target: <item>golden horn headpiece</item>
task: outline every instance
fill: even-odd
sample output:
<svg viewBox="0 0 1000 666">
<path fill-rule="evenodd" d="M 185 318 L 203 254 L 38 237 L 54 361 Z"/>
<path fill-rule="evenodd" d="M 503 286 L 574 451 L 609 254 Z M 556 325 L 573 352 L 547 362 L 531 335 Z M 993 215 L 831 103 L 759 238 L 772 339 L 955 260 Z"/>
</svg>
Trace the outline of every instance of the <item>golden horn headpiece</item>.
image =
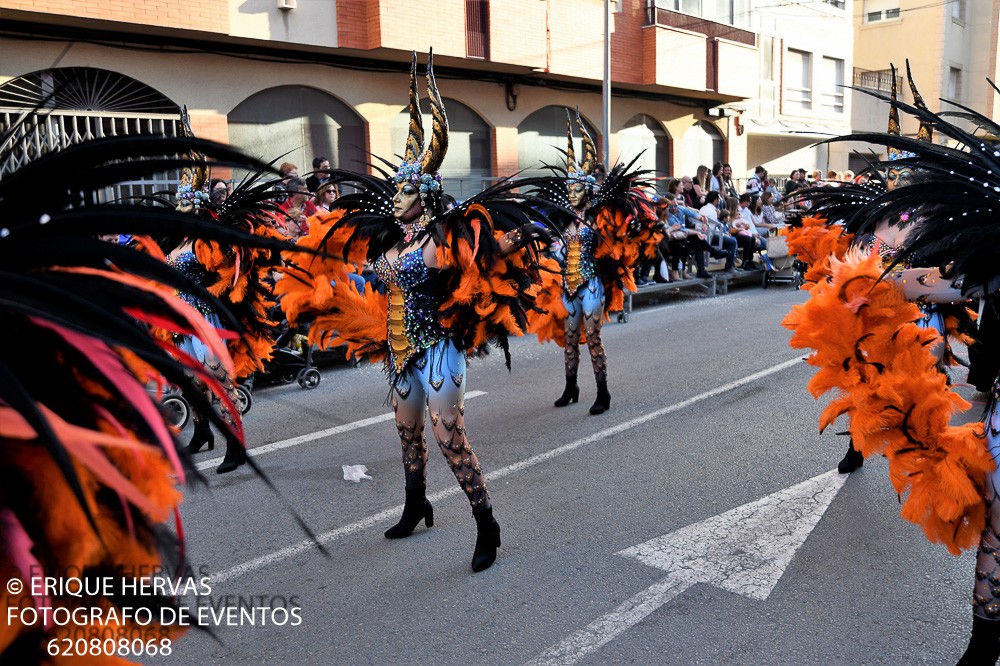
<svg viewBox="0 0 1000 666">
<path fill-rule="evenodd" d="M 890 62 L 891 78 L 890 106 L 887 133 L 894 136 L 901 136 L 901 130 L 898 109 L 896 105 L 897 99 L 897 71 L 893 64 Z M 888 160 L 893 160 L 902 159 L 908 157 L 912 157 L 912 154 L 895 147 L 887 147 Z"/>
<path fill-rule="evenodd" d="M 431 50 L 429 57 L 426 77 L 433 124 L 431 139 L 427 149 L 423 149 L 423 125 L 417 93 L 416 77 L 417 55 L 413 51 L 411 71 L 409 101 L 410 121 L 404 160 L 396 174 L 394 180 L 398 183 L 409 181 L 418 186 L 422 196 L 441 189 L 441 177 L 438 172 L 446 154 L 448 146 L 448 123 L 443 104 L 433 73 L 433 54 Z"/>
<path fill-rule="evenodd" d="M 576 113 L 576 123 L 582 135 L 584 159 L 578 166 L 573 146 L 572 131 L 572 122 L 567 108 L 567 129 L 568 139 L 567 162 L 567 171 L 570 182 L 580 182 L 592 187 L 597 181 L 592 174 L 596 163 L 596 149 L 577 108 Z"/>
<path fill-rule="evenodd" d="M 572 120 L 570 115 L 570 111 L 567 107 L 566 111 L 567 125 L 567 172 L 574 172 L 578 170 L 573 143 L 573 139 Z"/>
<path fill-rule="evenodd" d="M 919 109 L 925 111 L 929 111 L 914 83 L 909 62 L 907 58 L 906 62 L 907 78 L 912 95 L 914 99 L 914 105 Z M 918 131 L 917 140 L 931 142 L 933 138 L 933 127 L 931 123 L 926 120 L 922 119 Z"/>
<path fill-rule="evenodd" d="M 595 145 L 586 127 L 583 122 L 579 111 L 579 107 L 576 108 L 576 120 L 582 136 L 583 142 L 584 158 L 581 164 L 581 170 L 588 175 L 592 174 L 597 161 L 597 153 Z"/>
</svg>

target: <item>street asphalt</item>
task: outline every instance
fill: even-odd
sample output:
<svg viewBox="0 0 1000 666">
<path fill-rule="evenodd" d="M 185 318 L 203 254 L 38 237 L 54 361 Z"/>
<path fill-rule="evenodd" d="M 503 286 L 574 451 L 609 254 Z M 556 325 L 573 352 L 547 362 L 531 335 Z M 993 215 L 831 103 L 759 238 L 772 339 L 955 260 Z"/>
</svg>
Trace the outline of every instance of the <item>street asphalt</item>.
<svg viewBox="0 0 1000 666">
<path fill-rule="evenodd" d="M 604 330 L 613 407 L 600 417 L 587 414 L 596 392 L 585 348 L 582 354 L 580 403 L 558 410 L 551 405 L 563 386 L 562 350 L 527 337 L 512 341 L 513 369 L 508 373 L 499 353 L 470 363 L 467 390 L 486 392 L 466 401 L 466 429 L 485 470 L 503 541 L 495 566 L 479 574 L 469 570 L 476 533 L 470 507 L 433 443 L 427 472 L 436 525 L 395 542 L 382 537 L 403 502 L 403 475 L 395 426 L 387 419 L 261 454 L 256 459 L 286 501 L 323 540 L 328 554 L 300 544 L 307 538 L 279 498 L 246 467 L 223 477 L 205 469 L 206 485 L 190 489 L 182 509 L 190 560 L 213 575 L 211 599 L 187 598 L 189 604 L 231 605 L 239 597 L 265 597 L 264 605 L 295 599 L 302 615 L 299 626 L 213 626 L 214 637 L 194 630 L 176 644 L 172 655 L 148 663 L 197 664 L 526 664 L 662 580 L 666 572 L 617 553 L 812 479 L 833 469 L 846 448 L 846 438 L 816 429 L 822 405 L 805 392 L 811 369 L 800 361 L 779 321 L 807 295 L 788 286 L 739 288 L 722 297 L 678 299 L 634 310 L 628 323 L 611 322 Z M 955 557 L 925 539 L 919 528 L 902 520 L 884 460 L 876 458 L 846 479 L 797 550 L 785 554 L 782 574 L 764 600 L 705 583 L 694 584 L 634 621 L 621 621 L 577 662 L 584 664 L 954 664 L 968 640 L 974 552 Z M 245 424 L 251 449 L 386 414 L 387 385 L 379 367 L 327 367 L 318 388 L 306 391 L 294 384 L 257 389 Z M 355 483 L 344 479 L 343 465 L 365 465 L 372 479 Z M 745 556 L 719 533 L 719 561 Z M 219 456 L 219 450 L 197 454 L 196 462 Z"/>
</svg>

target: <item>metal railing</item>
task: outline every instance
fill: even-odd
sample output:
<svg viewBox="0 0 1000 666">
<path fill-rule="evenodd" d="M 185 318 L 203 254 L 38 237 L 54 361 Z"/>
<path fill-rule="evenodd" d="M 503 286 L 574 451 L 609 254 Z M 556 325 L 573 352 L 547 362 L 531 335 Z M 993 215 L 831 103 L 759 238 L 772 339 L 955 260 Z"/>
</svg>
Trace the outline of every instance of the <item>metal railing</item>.
<svg viewBox="0 0 1000 666">
<path fill-rule="evenodd" d="M 857 87 L 875 91 L 886 92 L 891 92 L 892 82 L 892 70 L 877 70 L 873 71 L 854 68 L 853 73 L 853 85 Z M 902 85 L 902 77 L 897 75 L 896 80 L 897 89 L 901 89 Z"/>
<path fill-rule="evenodd" d="M 16 128 L 8 140 L 11 149 L 7 158 L 0 165 L 0 179 L 45 154 L 87 141 L 107 137 L 141 135 L 176 136 L 178 117 L 170 115 L 135 114 L 119 113 L 112 114 L 80 111 L 66 111 L 56 110 L 35 116 L 36 122 L 19 122 L 24 111 L 13 109 L 0 109 L 0 135 L 4 135 L 11 127 Z M 147 195 L 157 191 L 174 191 L 179 180 L 179 174 L 174 173 L 128 182 L 107 190 L 101 198 L 107 200 L 142 194 Z"/>
</svg>

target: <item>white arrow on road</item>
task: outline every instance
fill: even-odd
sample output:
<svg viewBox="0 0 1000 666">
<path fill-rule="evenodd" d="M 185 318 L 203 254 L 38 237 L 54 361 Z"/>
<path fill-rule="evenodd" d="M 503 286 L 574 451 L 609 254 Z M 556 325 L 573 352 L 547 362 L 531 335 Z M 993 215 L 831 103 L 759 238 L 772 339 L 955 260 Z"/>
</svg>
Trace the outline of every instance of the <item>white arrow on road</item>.
<svg viewBox="0 0 1000 666">
<path fill-rule="evenodd" d="M 803 544 L 847 479 L 833 470 L 750 503 L 619 552 L 622 556 L 635 558 L 646 564 L 670 572 L 665 578 L 621 604 L 618 608 L 548 649 L 529 663 L 533 666 L 574 664 L 633 626 L 696 583 L 707 583 L 754 599 L 765 600 L 779 580 L 799 547 Z"/>
</svg>

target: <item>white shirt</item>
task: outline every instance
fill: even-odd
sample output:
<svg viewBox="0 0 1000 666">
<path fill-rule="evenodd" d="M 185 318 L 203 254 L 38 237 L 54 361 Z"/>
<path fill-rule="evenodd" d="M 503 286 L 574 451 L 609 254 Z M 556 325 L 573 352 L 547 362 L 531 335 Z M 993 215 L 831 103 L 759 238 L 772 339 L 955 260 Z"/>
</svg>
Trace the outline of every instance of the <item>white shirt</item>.
<svg viewBox="0 0 1000 666">
<path fill-rule="evenodd" d="M 743 220 L 749 225 L 749 229 L 750 233 L 755 235 L 759 233 L 754 222 L 753 216 L 749 208 L 750 207 L 741 207 L 741 215 Z"/>
<path fill-rule="evenodd" d="M 718 222 L 718 210 L 715 205 L 710 203 L 703 206 L 699 209 L 699 213 L 705 216 L 709 221 L 714 222 Z"/>
</svg>

